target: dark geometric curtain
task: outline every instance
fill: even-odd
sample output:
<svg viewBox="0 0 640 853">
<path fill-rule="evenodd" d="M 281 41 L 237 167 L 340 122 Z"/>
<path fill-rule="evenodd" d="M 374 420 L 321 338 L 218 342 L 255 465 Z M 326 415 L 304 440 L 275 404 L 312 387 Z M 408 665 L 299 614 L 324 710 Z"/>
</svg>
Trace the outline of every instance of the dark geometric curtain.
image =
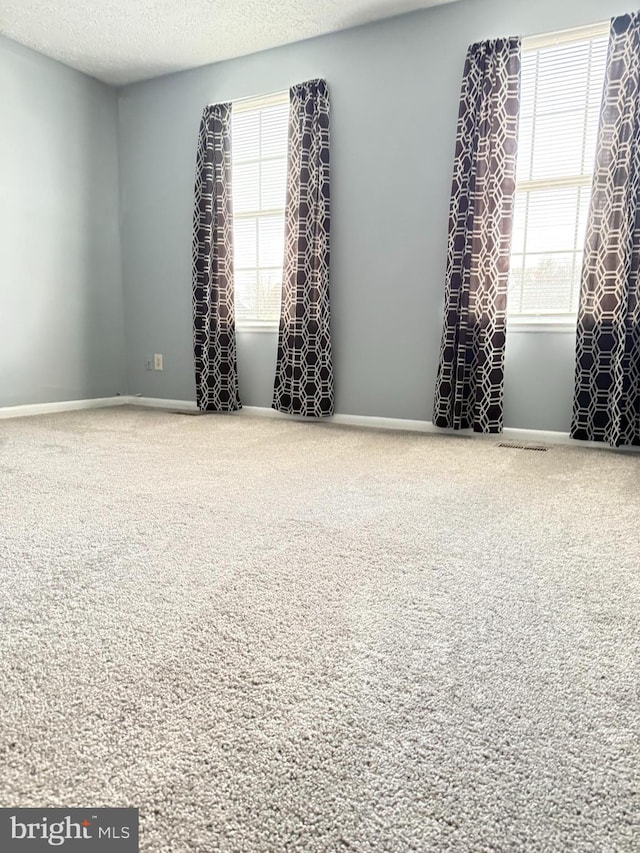
<svg viewBox="0 0 640 853">
<path fill-rule="evenodd" d="M 503 430 L 503 387 L 507 291 L 514 201 L 521 49 L 520 38 L 494 40 L 472 45 L 467 53 L 461 90 L 450 210 L 444 322 L 434 404 L 433 423 L 440 427 L 459 429 L 472 428 L 478 432 L 494 433 Z"/>
<path fill-rule="evenodd" d="M 281 412 L 316 417 L 334 414 L 334 390 L 330 326 L 329 271 L 330 248 L 329 97 L 325 80 L 317 79 L 294 86 L 290 91 L 287 192 L 285 216 L 285 251 L 276 372 L 272 407 Z"/>
<path fill-rule="evenodd" d="M 606 442 L 613 446 L 640 445 L 640 60 L 640 12 L 612 19 L 593 185 L 583 264 L 577 332 L 575 389 L 571 434 L 572 438 Z"/>
<path fill-rule="evenodd" d="M 193 232 L 192 287 L 194 350 L 197 404 L 201 411 L 232 411 L 241 408 L 238 387 L 234 303 L 231 174 L 231 104 L 218 104 L 205 107 L 201 121 L 197 154 Z"/>
</svg>

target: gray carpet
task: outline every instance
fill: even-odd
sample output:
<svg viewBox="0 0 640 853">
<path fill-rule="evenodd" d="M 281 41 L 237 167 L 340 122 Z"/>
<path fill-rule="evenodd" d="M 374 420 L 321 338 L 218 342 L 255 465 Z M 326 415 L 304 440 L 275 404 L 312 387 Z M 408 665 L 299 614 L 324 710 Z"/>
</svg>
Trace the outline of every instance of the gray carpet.
<svg viewBox="0 0 640 853">
<path fill-rule="evenodd" d="M 156 853 L 224 851 L 631 851 L 640 849 L 639 596 L 640 456 L 558 447 L 543 453 L 501 449 L 492 441 L 378 432 L 236 416 L 194 417 L 126 408 L 0 421 L 1 568 L 0 699 L 0 806 L 139 806 L 141 813 L 141 850 Z"/>
</svg>

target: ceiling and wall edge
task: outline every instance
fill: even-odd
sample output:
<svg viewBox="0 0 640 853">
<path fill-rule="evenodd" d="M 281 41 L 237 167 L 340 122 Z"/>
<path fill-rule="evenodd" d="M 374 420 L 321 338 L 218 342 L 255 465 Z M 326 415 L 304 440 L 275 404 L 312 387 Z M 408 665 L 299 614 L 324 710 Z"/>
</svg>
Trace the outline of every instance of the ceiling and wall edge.
<svg viewBox="0 0 640 853">
<path fill-rule="evenodd" d="M 122 0 L 26 0 L 5 0 L 0 25 L 0 33 L 22 45 L 109 85 L 117 87 L 252 54 L 441 5 L 458 2 L 454 0 L 291 0 L 279 0 L 278 7 L 260 0 L 186 0 L 178 5 L 172 0 L 151 0 L 143 4 Z"/>
</svg>

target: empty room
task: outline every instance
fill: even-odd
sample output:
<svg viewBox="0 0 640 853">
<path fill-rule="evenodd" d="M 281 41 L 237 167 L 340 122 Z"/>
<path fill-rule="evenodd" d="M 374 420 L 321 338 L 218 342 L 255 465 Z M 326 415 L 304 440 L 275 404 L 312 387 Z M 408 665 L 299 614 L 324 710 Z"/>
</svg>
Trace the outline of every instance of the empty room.
<svg viewBox="0 0 640 853">
<path fill-rule="evenodd" d="M 1 0 L 0 33 L 0 853 L 50 850 L 161 853 L 410 853 L 634 853 L 640 845 L 640 12 L 622 0 Z"/>
</svg>

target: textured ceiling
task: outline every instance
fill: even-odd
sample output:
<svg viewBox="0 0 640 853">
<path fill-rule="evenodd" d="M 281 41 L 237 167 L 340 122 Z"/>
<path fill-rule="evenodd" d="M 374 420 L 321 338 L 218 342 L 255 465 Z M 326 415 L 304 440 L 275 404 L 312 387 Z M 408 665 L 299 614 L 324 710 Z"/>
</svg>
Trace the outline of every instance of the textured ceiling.
<svg viewBox="0 0 640 853">
<path fill-rule="evenodd" d="M 254 52 L 414 10 L 456 0 L 2 0 L 0 32 L 12 39 L 110 84 L 119 85 Z"/>
</svg>

